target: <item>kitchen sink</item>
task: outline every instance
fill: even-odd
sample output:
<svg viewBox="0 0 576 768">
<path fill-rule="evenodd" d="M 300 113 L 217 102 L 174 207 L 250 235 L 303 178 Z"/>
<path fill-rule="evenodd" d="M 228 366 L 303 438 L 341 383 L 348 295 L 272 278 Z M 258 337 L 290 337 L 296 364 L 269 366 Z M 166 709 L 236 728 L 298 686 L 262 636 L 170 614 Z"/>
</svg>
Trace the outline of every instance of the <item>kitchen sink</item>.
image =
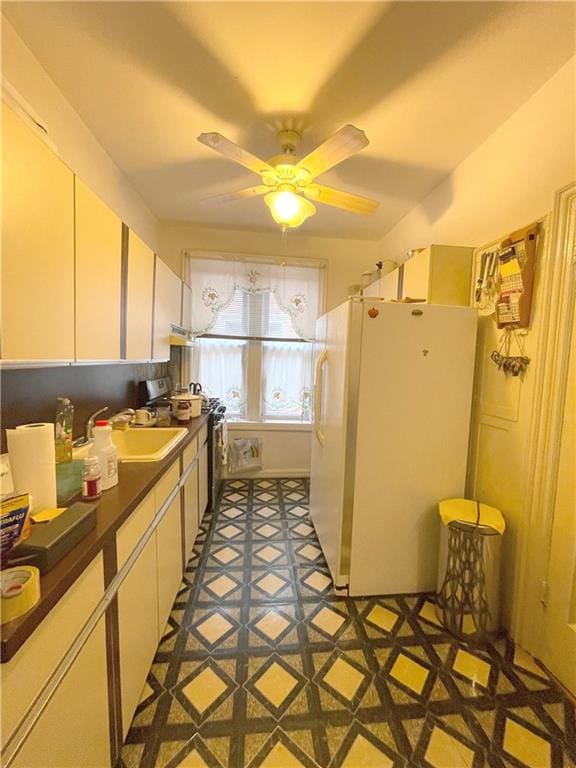
<svg viewBox="0 0 576 768">
<path fill-rule="evenodd" d="M 162 428 L 141 428 L 136 427 L 125 430 L 112 430 L 112 440 L 118 451 L 118 460 L 124 462 L 150 462 L 162 460 L 184 438 L 188 431 L 187 429 L 170 427 Z M 74 450 L 74 459 L 81 459 L 86 457 L 89 453 L 91 445 L 85 445 Z"/>
</svg>

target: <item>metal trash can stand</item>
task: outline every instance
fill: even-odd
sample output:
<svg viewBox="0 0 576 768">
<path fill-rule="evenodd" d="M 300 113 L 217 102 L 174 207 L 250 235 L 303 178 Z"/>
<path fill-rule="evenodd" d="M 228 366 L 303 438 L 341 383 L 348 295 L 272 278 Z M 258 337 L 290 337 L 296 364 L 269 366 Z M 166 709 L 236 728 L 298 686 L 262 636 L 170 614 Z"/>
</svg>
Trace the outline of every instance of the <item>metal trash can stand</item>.
<svg viewBox="0 0 576 768">
<path fill-rule="evenodd" d="M 495 508 L 468 499 L 450 499 L 439 503 L 441 524 L 437 589 L 437 612 L 439 620 L 454 635 L 460 639 L 475 644 L 481 644 L 494 637 L 500 631 L 500 588 L 502 535 L 505 529 L 504 519 L 500 511 Z"/>
</svg>

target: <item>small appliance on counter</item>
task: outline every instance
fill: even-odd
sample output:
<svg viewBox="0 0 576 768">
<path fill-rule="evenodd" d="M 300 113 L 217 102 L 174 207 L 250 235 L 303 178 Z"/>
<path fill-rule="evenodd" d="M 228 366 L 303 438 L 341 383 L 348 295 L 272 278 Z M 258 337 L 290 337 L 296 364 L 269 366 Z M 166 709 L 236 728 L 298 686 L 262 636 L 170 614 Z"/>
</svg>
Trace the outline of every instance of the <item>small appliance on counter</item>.
<svg viewBox="0 0 576 768">
<path fill-rule="evenodd" d="M 182 391 L 172 395 L 172 381 L 170 377 L 163 377 L 141 383 L 140 401 L 141 407 L 150 408 L 156 412 L 157 426 L 170 426 L 170 407 L 175 418 L 174 400 L 178 408 L 179 395 L 195 398 L 199 405 L 195 405 L 195 410 L 191 418 L 204 414 L 208 414 L 207 429 L 208 471 L 209 505 L 213 508 L 217 500 L 226 456 L 226 406 L 217 398 L 207 397 L 198 382 L 192 382 L 189 387 L 181 387 Z M 161 415 L 165 411 L 167 415 L 167 421 L 163 423 Z"/>
</svg>

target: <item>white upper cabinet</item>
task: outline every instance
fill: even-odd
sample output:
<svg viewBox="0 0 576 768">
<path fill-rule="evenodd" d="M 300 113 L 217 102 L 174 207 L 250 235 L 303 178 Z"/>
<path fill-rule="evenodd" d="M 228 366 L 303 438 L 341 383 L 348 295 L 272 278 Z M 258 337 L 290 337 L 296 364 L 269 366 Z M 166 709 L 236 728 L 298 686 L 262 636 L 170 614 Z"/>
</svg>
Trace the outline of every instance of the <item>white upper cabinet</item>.
<svg viewBox="0 0 576 768">
<path fill-rule="evenodd" d="M 75 185 L 76 244 L 76 360 L 120 360 L 121 276 L 121 250 L 122 224 L 120 219 L 76 176 Z"/>
<path fill-rule="evenodd" d="M 154 252 L 132 231 L 128 232 L 128 254 L 126 304 L 126 360 L 150 359 L 152 354 L 152 314 L 154 290 Z"/>
<path fill-rule="evenodd" d="M 74 355 L 74 180 L 72 172 L 24 122 L 7 106 L 3 104 L 2 137 L 2 226 L 1 355 L 6 360 L 72 360 Z"/>
<path fill-rule="evenodd" d="M 469 306 L 471 270 L 473 249 L 469 247 L 433 245 L 417 253 L 411 258 L 404 262 L 402 298 L 421 299 L 431 304 Z"/>
<path fill-rule="evenodd" d="M 160 259 L 156 258 L 154 307 L 153 360 L 167 360 L 170 356 L 170 345 L 171 323 L 181 325 L 182 280 Z"/>
</svg>

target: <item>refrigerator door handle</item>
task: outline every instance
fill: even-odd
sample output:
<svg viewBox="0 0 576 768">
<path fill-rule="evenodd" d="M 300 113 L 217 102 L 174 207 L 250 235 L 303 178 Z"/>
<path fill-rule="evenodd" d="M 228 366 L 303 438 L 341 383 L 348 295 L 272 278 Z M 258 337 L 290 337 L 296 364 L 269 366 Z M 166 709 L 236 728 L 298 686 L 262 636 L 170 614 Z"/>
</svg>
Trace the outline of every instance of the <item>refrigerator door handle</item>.
<svg viewBox="0 0 576 768">
<path fill-rule="evenodd" d="M 327 349 L 324 349 L 318 358 L 316 363 L 315 380 L 314 422 L 314 429 L 316 437 L 319 443 L 323 445 L 325 441 L 325 436 L 322 427 L 322 419 L 323 415 L 322 410 L 324 382 L 324 366 L 328 359 Z"/>
</svg>

